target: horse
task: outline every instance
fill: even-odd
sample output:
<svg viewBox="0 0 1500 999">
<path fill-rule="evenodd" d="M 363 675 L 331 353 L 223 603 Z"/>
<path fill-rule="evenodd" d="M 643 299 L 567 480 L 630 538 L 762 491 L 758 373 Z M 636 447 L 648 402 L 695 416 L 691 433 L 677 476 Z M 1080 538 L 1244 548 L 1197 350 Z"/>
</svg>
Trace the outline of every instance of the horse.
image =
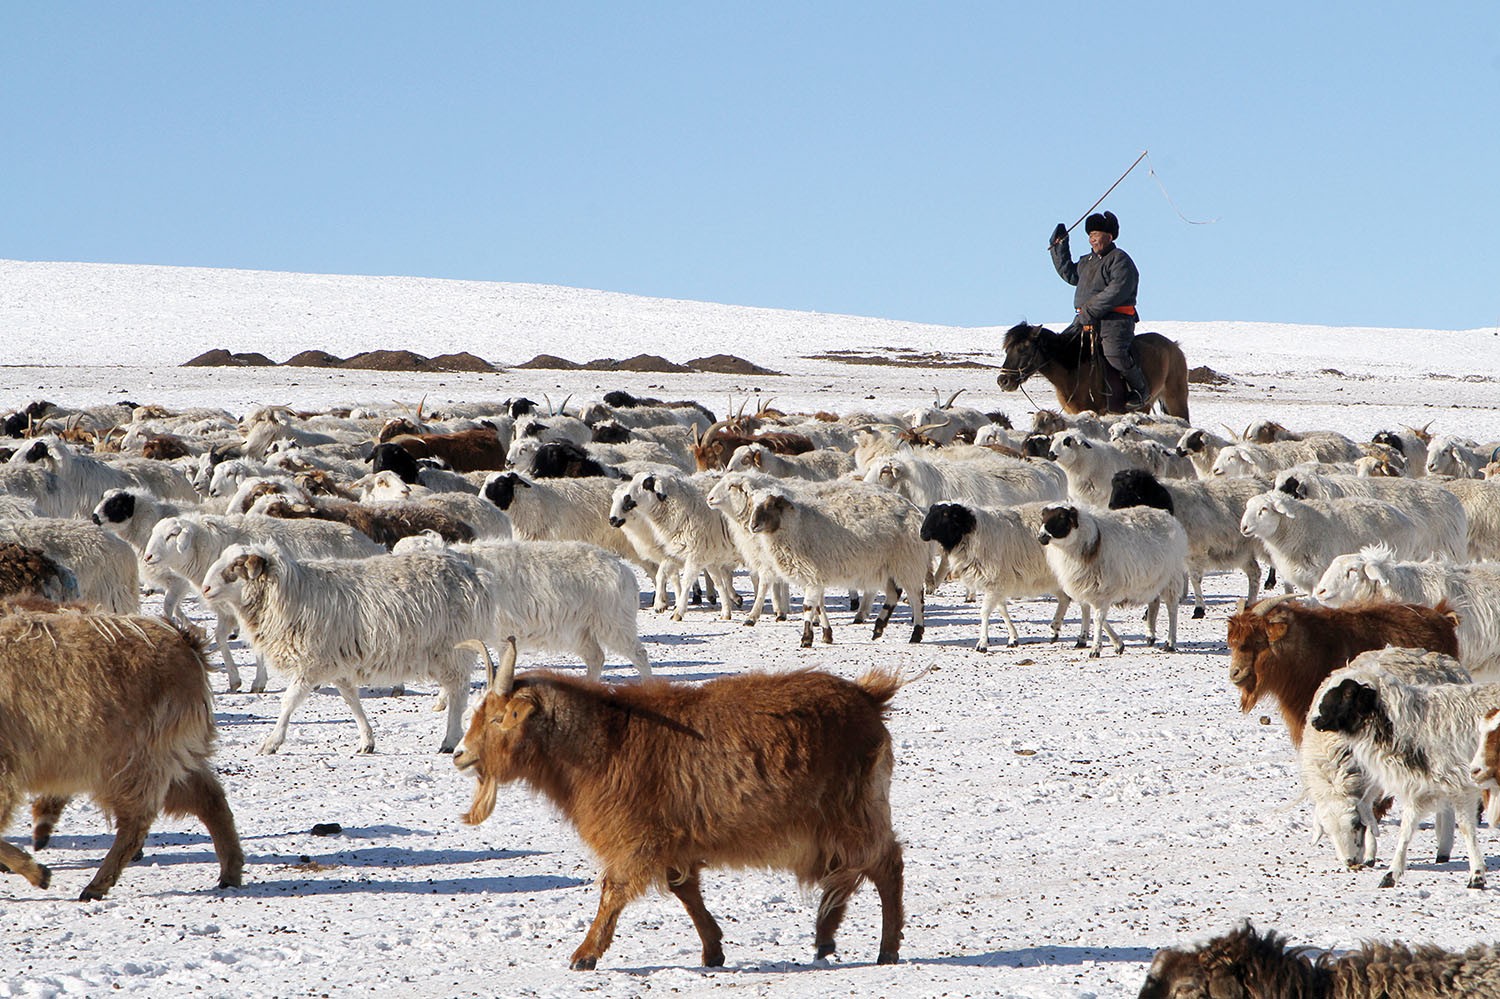
<svg viewBox="0 0 1500 999">
<path fill-rule="evenodd" d="M 1103 358 L 1088 347 L 1081 332 L 1056 333 L 1044 327 L 1021 322 L 1009 329 L 1004 336 L 1004 362 L 996 382 L 1002 390 L 1013 391 L 1034 374 L 1040 374 L 1052 384 L 1063 411 L 1070 414 L 1091 410 L 1100 413 L 1124 413 L 1122 393 L 1106 390 L 1106 376 L 1118 376 Z M 1149 387 L 1148 404 L 1159 403 L 1166 414 L 1188 420 L 1187 360 L 1178 344 L 1157 333 L 1150 332 L 1136 335 L 1133 346 Z"/>
</svg>

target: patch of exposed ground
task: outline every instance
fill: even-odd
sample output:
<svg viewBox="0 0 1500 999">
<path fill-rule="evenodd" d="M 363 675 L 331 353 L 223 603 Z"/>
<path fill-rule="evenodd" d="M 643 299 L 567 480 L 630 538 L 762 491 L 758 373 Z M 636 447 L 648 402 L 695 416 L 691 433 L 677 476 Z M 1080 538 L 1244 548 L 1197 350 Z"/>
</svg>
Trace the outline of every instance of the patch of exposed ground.
<svg viewBox="0 0 1500 999">
<path fill-rule="evenodd" d="M 1000 366 L 972 359 L 989 355 L 979 351 L 956 354 L 948 354 L 938 351 L 919 351 L 911 348 L 887 347 L 876 350 L 835 350 L 820 354 L 806 355 L 807 359 L 831 361 L 844 364 L 939 369 L 996 369 Z"/>
</svg>

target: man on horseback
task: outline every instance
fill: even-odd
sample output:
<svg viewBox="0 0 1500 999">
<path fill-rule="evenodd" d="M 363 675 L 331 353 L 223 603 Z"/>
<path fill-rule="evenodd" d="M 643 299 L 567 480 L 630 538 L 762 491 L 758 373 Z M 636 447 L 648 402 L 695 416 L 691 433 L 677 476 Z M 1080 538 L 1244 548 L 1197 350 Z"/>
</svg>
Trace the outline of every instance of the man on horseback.
<svg viewBox="0 0 1500 999">
<path fill-rule="evenodd" d="M 1119 231 L 1118 219 L 1111 211 L 1088 215 L 1085 225 L 1092 252 L 1073 262 L 1067 229 L 1061 222 L 1055 227 L 1049 246 L 1054 265 L 1059 275 L 1076 289 L 1074 299 L 1076 317 L 1064 333 L 1097 334 L 1106 362 L 1120 374 L 1127 391 L 1125 406 L 1132 411 L 1148 406 L 1149 390 L 1145 376 L 1137 363 L 1131 346 L 1138 317 L 1135 309 L 1139 277 L 1134 261 L 1114 243 Z"/>
</svg>

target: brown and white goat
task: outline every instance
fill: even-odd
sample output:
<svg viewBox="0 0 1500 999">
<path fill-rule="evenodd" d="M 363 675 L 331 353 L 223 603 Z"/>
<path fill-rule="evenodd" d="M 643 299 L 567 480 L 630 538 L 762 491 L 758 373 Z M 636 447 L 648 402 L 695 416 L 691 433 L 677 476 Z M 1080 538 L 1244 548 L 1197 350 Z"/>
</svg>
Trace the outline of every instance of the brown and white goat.
<svg viewBox="0 0 1500 999">
<path fill-rule="evenodd" d="M 449 544 L 475 541 L 476 532 L 470 525 L 442 510 L 416 503 L 390 503 L 374 506 L 340 500 L 323 498 L 309 504 L 289 502 L 282 499 L 260 500 L 251 508 L 251 512 L 284 519 L 300 519 L 311 518 L 343 523 L 358 530 L 389 549 L 399 540 L 431 530 Z"/>
<path fill-rule="evenodd" d="M 0 617 L 0 737 L 0 832 L 6 827 L 26 794 L 37 794 L 56 804 L 73 794 L 88 793 L 117 824 L 114 842 L 80 900 L 102 899 L 140 849 L 157 814 L 196 815 L 209 830 L 220 865 L 219 887 L 239 886 L 244 860 L 231 811 L 210 761 L 216 734 L 202 639 L 155 618 L 78 611 L 39 601 Z M 47 888 L 52 874 L 26 852 L 0 838 L 0 863 L 38 888 Z"/>
<path fill-rule="evenodd" d="M 1392 646 L 1424 649 L 1457 657 L 1456 616 L 1445 602 L 1433 609 L 1419 604 L 1369 603 L 1343 608 L 1331 608 L 1282 597 L 1270 597 L 1236 613 L 1227 621 L 1231 680 L 1240 691 L 1240 710 L 1246 714 L 1268 694 L 1276 699 L 1294 746 L 1300 746 L 1311 700 L 1324 679 L 1360 653 Z"/>
<path fill-rule="evenodd" d="M 726 468 L 734 453 L 741 448 L 753 444 L 760 444 L 776 454 L 790 455 L 807 453 L 815 449 L 814 441 L 802 434 L 787 432 L 774 432 L 755 434 L 733 432 L 721 422 L 713 425 L 699 438 L 694 441 L 692 452 L 699 471 Z"/>
<path fill-rule="evenodd" d="M 382 441 L 398 444 L 415 458 L 439 458 L 458 473 L 488 470 L 503 470 L 506 466 L 506 447 L 493 427 L 479 427 L 473 429 L 444 434 L 437 433 L 397 435 L 389 438 L 381 437 Z"/>
<path fill-rule="evenodd" d="M 903 858 L 891 822 L 888 797 L 894 757 L 882 715 L 902 681 L 888 673 L 870 672 L 856 684 L 822 672 L 748 673 L 696 685 L 656 682 L 614 687 L 542 670 L 514 676 L 515 650 L 511 641 L 472 722 L 454 764 L 479 780 L 465 822 L 479 824 L 493 812 L 499 784 L 521 781 L 544 796 L 571 822 L 602 863 L 600 906 L 587 935 L 570 959 L 573 969 L 590 970 L 610 945 L 622 908 L 654 884 L 672 892 L 686 908 L 702 941 L 704 966 L 723 965 L 722 932 L 701 898 L 699 874 L 706 866 L 789 868 L 804 885 L 818 884 L 823 891 L 815 926 L 816 957 L 831 955 L 849 898 L 866 877 L 874 883 L 883 905 L 879 963 L 897 961 L 903 922 Z"/>
</svg>

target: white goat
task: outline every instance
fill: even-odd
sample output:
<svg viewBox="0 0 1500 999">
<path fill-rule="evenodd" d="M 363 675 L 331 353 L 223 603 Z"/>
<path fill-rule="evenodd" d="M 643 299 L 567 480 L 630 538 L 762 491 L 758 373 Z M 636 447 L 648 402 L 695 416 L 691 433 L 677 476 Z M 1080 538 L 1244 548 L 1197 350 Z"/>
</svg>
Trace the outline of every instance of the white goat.
<svg viewBox="0 0 1500 999">
<path fill-rule="evenodd" d="M 1485 479 L 1455 479 L 1434 479 L 1437 484 L 1458 497 L 1466 515 L 1468 528 L 1467 548 L 1469 560 L 1500 560 L 1500 481 Z"/>
<path fill-rule="evenodd" d="M 683 621 L 688 589 L 700 570 L 706 572 L 721 596 L 723 620 L 731 619 L 735 594 L 731 578 L 739 556 L 724 517 L 708 505 L 704 492 L 696 480 L 683 473 L 636 473 L 623 497 L 617 495 L 612 505 L 610 522 L 616 527 L 616 509 L 623 513 L 637 509 L 652 528 L 661 547 L 678 566 L 679 579 L 672 620 Z"/>
<path fill-rule="evenodd" d="M 1106 507 L 1110 499 L 1112 478 L 1116 472 L 1137 467 L 1130 457 L 1118 448 L 1105 442 L 1092 440 L 1075 430 L 1059 431 L 1053 436 L 1049 455 L 1066 474 L 1069 495 L 1078 501 L 1092 506 Z"/>
<path fill-rule="evenodd" d="M 762 613 L 766 597 L 770 596 L 776 620 L 785 620 L 790 611 L 790 588 L 761 536 L 752 531 L 750 525 L 752 513 L 751 497 L 756 488 L 768 488 L 776 483 L 772 477 L 755 473 L 731 472 L 723 475 L 707 494 L 706 502 L 723 516 L 740 557 L 740 561 L 749 571 L 755 586 L 755 594 L 744 626 L 754 626 Z M 863 622 L 860 616 L 855 623 Z"/>
<path fill-rule="evenodd" d="M 1167 651 L 1176 651 L 1177 601 L 1185 582 L 1188 541 L 1183 528 L 1171 514 L 1147 506 L 1116 510 L 1092 510 L 1070 504 L 1050 504 L 1042 510 L 1042 528 L 1037 538 L 1046 548 L 1046 558 L 1062 588 L 1070 597 L 1088 606 L 1094 615 L 1094 639 L 1089 658 L 1100 658 L 1109 607 L 1124 604 L 1147 604 L 1148 645 L 1155 645 L 1157 612 L 1163 599 L 1168 606 L 1168 637 L 1162 648 Z M 1111 632 L 1116 655 L 1123 653 L 1124 642 Z"/>
<path fill-rule="evenodd" d="M 606 650 L 625 657 L 635 666 L 643 679 L 651 677 L 649 662 L 638 634 L 639 589 L 634 571 L 613 553 L 583 542 L 499 541 L 451 546 L 448 550 L 487 571 L 494 617 L 488 636 L 495 645 L 514 637 L 519 647 L 571 653 L 584 660 L 589 680 L 600 679 Z M 444 549 L 441 540 L 431 531 L 399 541 L 391 554 Z"/>
<path fill-rule="evenodd" d="M 1339 434 L 1319 436 L 1303 440 L 1276 441 L 1265 444 L 1238 444 L 1221 449 L 1210 468 L 1214 476 L 1274 476 L 1276 472 L 1305 462 L 1356 461 L 1362 454 L 1357 444 Z"/>
<path fill-rule="evenodd" d="M 750 444 L 735 451 L 726 466 L 727 472 L 757 472 L 777 478 L 826 481 L 840 478 L 856 470 L 853 454 L 831 448 L 821 448 L 799 455 L 780 455 L 760 444 Z"/>
<path fill-rule="evenodd" d="M 1479 720 L 1489 710 L 1500 707 L 1500 684 L 1411 684 L 1378 669 L 1381 663 L 1395 658 L 1404 662 L 1422 659 L 1423 651 L 1387 649 L 1360 654 L 1350 665 L 1372 667 L 1374 675 L 1345 677 L 1325 693 L 1310 720 L 1315 730 L 1347 734 L 1357 763 L 1366 768 L 1386 791 L 1394 793 L 1401 805 L 1401 826 L 1390 868 L 1379 886 L 1393 888 L 1404 874 L 1408 848 L 1421 816 L 1451 804 L 1469 856 L 1469 888 L 1483 888 L 1485 858 L 1479 847 L 1476 826 L 1479 789 L 1470 771 Z"/>
<path fill-rule="evenodd" d="M 493 626 L 492 579 L 468 560 L 446 552 L 420 552 L 363 559 L 297 561 L 275 545 L 232 545 L 210 566 L 203 583 L 205 598 L 234 608 L 254 645 L 289 677 L 276 726 L 260 747 L 261 754 L 274 754 L 283 744 L 292 713 L 319 684 L 332 683 L 352 710 L 359 733 L 358 753 L 374 752 L 374 735 L 359 701 L 358 684 L 400 683 L 429 676 L 440 684 L 447 707 L 447 724 L 439 752 L 451 752 L 461 739 L 473 655 L 455 647 L 461 642 L 489 638 Z"/>
<path fill-rule="evenodd" d="M 936 457 L 920 457 L 909 451 L 900 451 L 869 461 L 863 476 L 864 481 L 892 489 L 924 510 L 937 502 L 960 502 L 992 507 L 1065 497 L 1067 488 L 1066 476 L 1058 466 L 1048 462 L 1031 462 L 990 454 L 985 461 L 949 461 Z"/>
<path fill-rule="evenodd" d="M 1327 500 L 1353 496 L 1365 496 L 1389 503 L 1409 515 L 1419 535 L 1411 540 L 1410 547 L 1423 557 L 1434 556 L 1462 560 L 1468 550 L 1468 523 L 1464 505 L 1456 494 L 1435 483 L 1402 478 L 1378 478 L 1342 475 L 1326 475 L 1294 468 L 1277 474 L 1275 488 L 1301 499 Z"/>
<path fill-rule="evenodd" d="M 160 500 L 141 490 L 120 490 L 107 492 L 93 511 L 92 521 L 127 541 L 135 551 L 138 558 L 142 556 L 156 524 L 162 519 L 194 512 L 190 509 Z M 189 620 L 180 613 L 180 602 L 191 590 L 186 581 L 176 573 L 142 563 L 141 574 L 148 581 L 161 588 L 164 594 L 163 616 L 170 621 L 186 624 Z"/>
<path fill-rule="evenodd" d="M 1334 607 L 1379 600 L 1416 603 L 1434 607 L 1446 600 L 1458 617 L 1457 636 L 1462 664 L 1474 675 L 1489 680 L 1500 680 L 1500 564 L 1432 561 L 1398 561 L 1389 545 L 1369 545 L 1356 553 L 1339 556 L 1332 561 L 1312 592 L 1317 601 Z"/>
<path fill-rule="evenodd" d="M 1389 503 L 1364 497 L 1302 501 L 1281 492 L 1270 491 L 1250 499 L 1241 521 L 1241 531 L 1263 543 L 1283 584 L 1309 593 L 1334 558 L 1380 541 L 1388 540 L 1402 557 L 1424 557 L 1428 550 L 1412 541 L 1420 535 L 1410 517 Z"/>
</svg>

